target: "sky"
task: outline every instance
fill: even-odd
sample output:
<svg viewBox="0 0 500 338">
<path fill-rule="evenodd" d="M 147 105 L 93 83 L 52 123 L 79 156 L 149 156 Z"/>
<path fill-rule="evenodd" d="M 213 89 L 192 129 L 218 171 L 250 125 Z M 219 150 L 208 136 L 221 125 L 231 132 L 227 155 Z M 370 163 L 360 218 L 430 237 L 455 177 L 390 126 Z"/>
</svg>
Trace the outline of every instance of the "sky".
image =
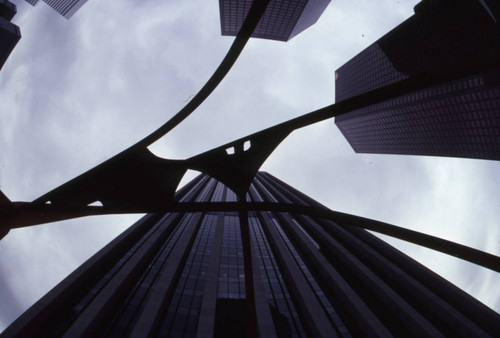
<svg viewBox="0 0 500 338">
<path fill-rule="evenodd" d="M 194 0 L 174 1 L 90 0 L 68 21 L 41 2 L 34 8 L 22 0 L 12 0 L 19 8 L 13 22 L 20 27 L 23 36 L 0 72 L 0 190 L 13 201 L 30 201 L 104 161 L 143 138 L 175 114 L 203 85 L 224 57 L 234 38 L 221 36 L 218 1 Z M 500 162 L 484 160 L 388 155 L 355 154 L 331 119 L 292 133 L 273 153 L 261 168 L 332 209 L 382 221 L 461 243 L 500 256 Z M 149 148 L 156 156 L 173 159 L 187 158 L 273 125 L 334 103 L 334 71 L 412 14 L 416 0 L 333 0 L 317 24 L 287 42 L 251 39 L 230 73 L 208 99 L 184 122 Z M 89 217 L 13 230 L 0 243 L 0 331 L 77 267 L 142 215 L 110 215 Z M 434 251 L 381 236 L 395 246 L 500 313 L 500 274 Z"/>
</svg>

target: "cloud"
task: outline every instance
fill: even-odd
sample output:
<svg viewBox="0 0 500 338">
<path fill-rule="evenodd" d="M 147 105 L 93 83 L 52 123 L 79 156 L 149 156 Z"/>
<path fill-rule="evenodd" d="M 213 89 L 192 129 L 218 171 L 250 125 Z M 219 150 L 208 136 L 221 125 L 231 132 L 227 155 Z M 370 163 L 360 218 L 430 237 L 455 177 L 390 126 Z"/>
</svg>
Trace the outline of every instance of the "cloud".
<svg viewBox="0 0 500 338">
<path fill-rule="evenodd" d="M 68 22 L 43 4 L 33 8 L 18 0 L 18 14 L 14 21 L 21 27 L 23 37 L 0 73 L 0 188 L 13 200 L 31 200 L 89 169 L 143 138 L 179 110 L 191 96 L 197 92 L 216 68 L 229 48 L 233 38 L 220 36 L 218 5 L 209 1 L 90 1 Z M 364 216 L 452 239 L 500 255 L 498 217 L 500 170 L 498 162 L 421 157 L 355 154 L 330 119 L 295 132 L 280 145 L 262 168 L 335 210 Z M 412 14 L 412 7 L 417 1 L 365 1 L 356 2 L 334 1 L 316 25 L 286 43 L 254 39 L 250 41 L 229 75 L 198 110 L 152 148 L 158 155 L 171 158 L 185 158 L 332 103 L 334 96 L 334 70 Z M 11 231 L 0 243 L 0 257 L 12 257 L 0 265 L 0 293 L 13 308 L 12 313 L 0 312 L 0 320 L 6 325 L 19 314 L 139 216 L 110 216 L 88 218 Z M 500 312 L 500 295 L 494 291 L 499 275 L 411 245 L 390 241 Z"/>
</svg>

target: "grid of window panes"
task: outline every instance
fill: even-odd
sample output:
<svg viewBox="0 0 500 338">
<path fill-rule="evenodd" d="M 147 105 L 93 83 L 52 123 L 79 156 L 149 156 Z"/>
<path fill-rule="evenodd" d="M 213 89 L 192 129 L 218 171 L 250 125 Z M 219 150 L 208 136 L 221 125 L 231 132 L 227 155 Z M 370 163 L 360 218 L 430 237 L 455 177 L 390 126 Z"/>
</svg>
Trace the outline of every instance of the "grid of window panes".
<svg viewBox="0 0 500 338">
<path fill-rule="evenodd" d="M 237 201 L 237 197 L 236 193 L 231 190 L 232 189 L 226 188 L 225 193 L 226 193 L 225 202 L 235 202 Z"/>
<path fill-rule="evenodd" d="M 307 205 L 307 203 L 298 196 L 293 196 L 292 199 L 289 199 L 290 193 L 277 185 L 275 181 L 271 180 L 264 175 L 259 175 L 258 182 L 265 182 L 268 186 L 268 190 L 267 188 L 268 193 L 270 192 L 275 196 L 282 202 L 286 203 L 290 203 L 300 205 Z M 304 234 L 305 238 L 309 239 L 316 248 L 319 249 L 318 243 L 309 235 L 295 218 L 291 219 L 296 228 L 297 228 Z M 261 199 L 257 191 L 252 191 L 254 194 L 254 196 L 259 196 L 258 199 Z M 263 187 L 263 185 L 260 185 L 261 190 Z M 290 226 L 293 224 L 289 224 Z"/>
<path fill-rule="evenodd" d="M 265 294 L 270 306 L 286 318 L 291 336 L 305 336 L 304 328 L 301 323 L 290 294 L 287 288 L 269 244 L 258 219 L 255 215 L 250 215 L 249 222 L 252 244 L 255 248 L 256 256 L 259 264 L 260 274 L 264 286 Z"/>
<path fill-rule="evenodd" d="M 224 213 L 224 227 L 219 271 L 218 286 L 218 298 L 242 299 L 246 298 L 245 281 L 244 262 L 240 223 L 238 213 Z"/>
<path fill-rule="evenodd" d="M 52 335 L 57 336 L 62 335 L 68 328 L 96 297 L 108 284 L 119 271 L 126 266 L 129 261 L 144 245 L 151 236 L 155 236 L 160 232 L 168 232 L 180 221 L 181 217 L 178 213 L 167 213 L 159 220 L 127 250 L 127 251 L 95 284 L 89 291 L 85 293 L 81 299 L 76 301 L 73 309 L 65 314 L 65 317 L 60 319 L 57 326 L 53 328 Z M 125 330 L 129 323 L 129 318 L 134 315 L 137 309 L 138 299 L 143 300 L 145 289 L 138 289 L 142 280 L 140 281 L 127 298 L 115 316 L 108 324 L 107 329 L 118 332 Z M 198 193 L 200 187 L 204 186 L 205 182 L 209 180 L 209 177 L 203 177 L 186 193 L 179 200 L 190 199 Z"/>
<path fill-rule="evenodd" d="M 348 331 L 343 322 L 328 299 L 323 291 L 302 259 L 300 255 L 282 228 L 279 221 L 277 219 L 272 213 L 268 213 L 276 229 L 285 243 L 288 249 L 310 286 L 325 312 L 333 325 L 340 332 L 337 332 L 343 336 L 349 336 Z"/>
<path fill-rule="evenodd" d="M 264 14 L 251 37 L 253 37 L 284 41 L 288 40 L 308 1 L 309 0 L 291 0 L 287 1 L 275 0 L 271 0 Z M 254 0 L 219 0 L 220 7 L 222 35 L 228 35 L 235 36 L 239 31 Z"/>
<path fill-rule="evenodd" d="M 494 81 L 484 79 L 485 75 L 480 75 L 444 84 L 385 101 L 338 117 L 335 122 L 343 134 L 356 152 L 371 153 L 406 154 L 480 158 L 500 160 L 500 92 L 499 73 L 490 76 Z"/>
<path fill-rule="evenodd" d="M 440 1 L 426 1 L 417 13 L 361 52 L 337 70 L 335 76 L 335 97 L 338 102 L 399 81 L 411 77 L 433 72 L 440 72 L 443 68 L 450 69 L 470 69 L 472 65 L 481 64 L 486 58 L 490 58 L 494 55 L 500 56 L 500 22 L 494 22 L 479 1 L 459 0 L 442 0 Z M 467 25 L 462 24 L 467 21 Z"/>
<path fill-rule="evenodd" d="M 335 101 L 339 102 L 348 98 L 362 94 L 374 89 L 393 83 L 406 79 L 408 76 L 398 71 L 377 44 L 373 44 L 362 52 L 338 69 L 335 75 Z"/>
<path fill-rule="evenodd" d="M 197 179 L 201 176 L 195 178 L 193 181 L 197 180 L 197 181 L 184 195 L 176 199 L 180 202 L 189 202 L 194 200 L 201 192 L 206 185 L 208 181 L 212 179 L 207 175 L 201 177 L 201 179 Z"/>
<path fill-rule="evenodd" d="M 67 313 L 64 318 L 59 321 L 58 326 L 53 333 L 55 335 L 60 335 L 70 326 L 92 301 L 106 286 L 117 273 L 144 244 L 153 234 L 165 227 L 165 224 L 170 222 L 173 218 L 177 217 L 177 214 L 170 214 L 165 216 L 159 221 L 128 250 L 108 271 L 94 286 L 91 290 L 87 292 L 81 300 L 77 302 L 72 310 Z"/>
<path fill-rule="evenodd" d="M 56 11 L 63 16 L 65 16 L 76 6 L 80 7 L 88 0 L 44 0 L 44 2 L 45 2 Z"/>
<path fill-rule="evenodd" d="M 332 324 L 338 331 L 337 333 L 343 336 L 349 336 L 347 329 L 343 323 L 343 322 L 323 291 L 311 272 L 304 262 L 302 258 L 292 242 L 287 236 L 275 214 L 270 212 L 265 212 L 270 218 L 298 267 L 307 281 L 313 292 Z M 264 188 L 264 181 L 260 176 L 256 176 L 252 184 L 255 190 L 254 191 L 258 193 L 252 195 L 261 197 L 257 198 L 265 201 L 269 201 L 269 197 L 271 197 L 274 189 L 269 185 L 267 191 L 266 197 L 258 192 Z M 283 202 L 286 198 L 282 195 L 277 193 L 276 198 Z M 309 237 L 310 240 L 317 245 L 318 244 Z M 271 190 L 271 195 L 268 194 Z M 302 231 L 306 231 L 303 228 Z"/>
<path fill-rule="evenodd" d="M 210 199 L 217 185 L 217 181 L 215 179 L 211 178 L 210 179 L 203 189 L 200 194 L 196 197 L 195 202 L 205 202 L 210 201 Z"/>
<path fill-rule="evenodd" d="M 160 336 L 164 337 L 171 336 L 195 337 L 201 306 L 212 249 L 216 225 L 218 217 L 215 215 L 206 214 L 204 218 L 192 247 L 173 296 L 165 319 L 164 320 Z"/>
<path fill-rule="evenodd" d="M 176 243 L 184 232 L 191 219 L 194 214 L 185 214 L 182 218 L 176 213 L 169 213 L 164 217 L 165 221 L 157 223 L 163 225 L 162 231 L 169 231 L 164 227 L 167 222 L 172 229 L 170 234 L 156 255 L 141 276 L 136 279 L 136 284 L 114 317 L 109 323 L 107 327 L 107 335 L 117 337 L 121 336 L 129 332 L 136 320 L 138 315 L 143 308 L 150 291 Z M 179 201 L 186 201 L 194 199 L 195 197 L 199 198 L 202 194 L 206 195 L 212 188 L 214 184 L 209 177 L 204 177 L 187 192 Z M 126 255 L 133 255 L 132 249 Z M 142 238 L 139 242 L 143 242 Z"/>
<path fill-rule="evenodd" d="M 108 335 L 118 337 L 127 334 L 137 319 L 138 315 L 144 307 L 151 290 L 173 250 L 175 245 L 186 229 L 188 224 L 192 221 L 194 214 L 186 214 L 182 219 L 175 227 L 170 235 L 165 241 L 153 260 L 149 263 L 147 268 L 141 276 L 137 278 L 135 286 L 110 323 L 108 327 Z"/>
<path fill-rule="evenodd" d="M 211 202 L 220 202 L 224 201 L 224 194 L 226 189 L 227 189 L 225 185 L 223 183 L 219 182 L 218 182 L 214 192 L 211 198 Z"/>
<path fill-rule="evenodd" d="M 300 321 L 298 314 L 273 253 L 258 218 L 255 213 L 249 213 L 249 225 L 250 229 L 252 246 L 254 247 L 267 300 L 274 309 L 286 318 L 291 336 L 301 336 L 305 335 L 304 329 Z M 263 199 L 252 184 L 250 188 L 252 197 L 251 200 L 257 202 L 263 202 Z M 262 175 L 258 174 L 259 178 Z M 250 199 L 250 195 L 247 197 Z"/>
</svg>

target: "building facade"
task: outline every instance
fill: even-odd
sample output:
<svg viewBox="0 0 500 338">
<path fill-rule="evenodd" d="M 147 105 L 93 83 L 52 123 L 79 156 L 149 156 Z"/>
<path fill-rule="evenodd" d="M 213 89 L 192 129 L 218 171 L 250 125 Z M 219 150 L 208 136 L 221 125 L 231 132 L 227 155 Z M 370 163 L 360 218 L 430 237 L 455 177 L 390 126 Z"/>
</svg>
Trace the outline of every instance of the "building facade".
<svg viewBox="0 0 500 338">
<path fill-rule="evenodd" d="M 21 34 L 18 26 L 10 22 L 17 12 L 16 5 L 7 0 L 0 0 L 0 71 L 12 51 L 21 37 Z"/>
<path fill-rule="evenodd" d="M 228 207 L 245 203 L 228 203 L 227 212 L 208 208 L 204 211 L 148 214 L 93 256 L 29 309 L 2 333 L 1 337 L 60 336 L 135 336 L 209 337 L 264 336 L 269 337 L 312 336 L 316 337 L 353 336 L 486 336 L 500 333 L 500 316 L 467 294 L 391 246 L 366 231 L 334 221 L 295 213 L 240 210 Z M 259 172 L 253 182 L 245 199 L 249 202 L 323 207 L 318 203 L 267 173 Z M 180 203 L 201 202 L 237 202 L 236 194 L 219 182 L 203 173 L 175 194 Z"/>
<path fill-rule="evenodd" d="M 264 14 L 251 37 L 283 41 L 287 41 L 314 24 L 319 18 L 330 2 L 330 0 L 293 0 L 287 1 L 271 0 Z M 219 3 L 222 35 L 236 36 L 240 29 L 254 0 L 219 0 Z"/>
<path fill-rule="evenodd" d="M 500 46 L 500 7 L 491 1 L 446 0 L 440 1 L 424 0 L 416 6 L 414 15 L 346 63 L 336 71 L 336 103 L 351 100 L 360 102 L 360 107 L 337 117 L 335 123 L 356 152 L 373 153 L 445 156 L 500 160 Z"/>
<path fill-rule="evenodd" d="M 67 19 L 69 19 L 89 0 L 42 0 L 61 15 Z M 38 0 L 25 0 L 30 4 L 34 6 L 40 1 Z"/>
</svg>

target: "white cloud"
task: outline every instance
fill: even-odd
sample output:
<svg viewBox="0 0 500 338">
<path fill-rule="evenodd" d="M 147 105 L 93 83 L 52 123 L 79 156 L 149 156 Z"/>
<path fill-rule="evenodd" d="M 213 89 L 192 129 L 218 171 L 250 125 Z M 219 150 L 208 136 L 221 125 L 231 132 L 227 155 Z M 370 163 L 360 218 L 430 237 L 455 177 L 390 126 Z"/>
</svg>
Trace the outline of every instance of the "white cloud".
<svg viewBox="0 0 500 338">
<path fill-rule="evenodd" d="M 17 0 L 19 13 L 15 19 L 24 36 L 0 73 L 0 187 L 13 200 L 31 200 L 103 161 L 141 139 L 178 111 L 189 97 L 197 92 L 216 68 L 232 42 L 232 38 L 220 36 L 218 6 L 212 1 L 90 1 L 68 22 L 42 4 L 33 8 Z M 500 167 L 498 162 L 418 157 L 355 154 L 330 120 L 292 133 L 266 162 L 264 169 L 333 209 L 376 219 L 445 237 L 500 255 L 498 213 L 500 181 Z M 252 39 L 229 75 L 206 102 L 182 124 L 153 147 L 158 156 L 185 158 L 331 103 L 334 97 L 334 70 L 412 14 L 412 7 L 417 1 L 334 1 L 317 24 L 287 43 Z M 112 238 L 136 217 L 112 216 L 87 218 L 13 231 L 0 242 L 0 256 L 11 258 L 8 262 L 2 260 L 0 286 L 14 293 L 9 302 L 25 309 L 68 273 Z M 403 244 L 404 250 L 500 311 L 500 294 L 492 291 L 500 281 L 497 274 L 421 249 Z M 1 312 L 0 329 L 16 316 Z"/>
</svg>

